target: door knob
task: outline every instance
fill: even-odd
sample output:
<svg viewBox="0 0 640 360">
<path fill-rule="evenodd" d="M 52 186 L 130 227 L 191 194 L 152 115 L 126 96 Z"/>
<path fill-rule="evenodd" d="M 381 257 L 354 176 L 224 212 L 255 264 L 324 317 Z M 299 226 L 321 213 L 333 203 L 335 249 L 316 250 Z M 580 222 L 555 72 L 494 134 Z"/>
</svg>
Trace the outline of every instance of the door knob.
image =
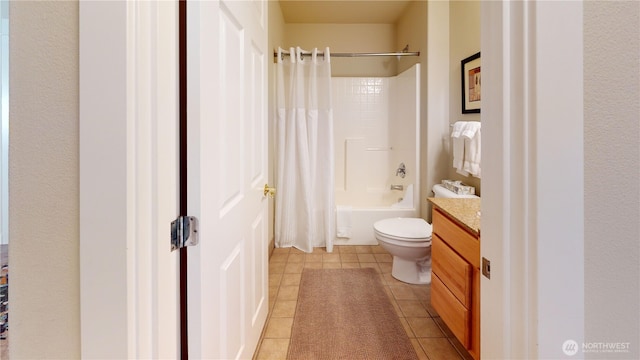
<svg viewBox="0 0 640 360">
<path fill-rule="evenodd" d="M 263 193 L 265 197 L 267 197 L 274 198 L 276 190 L 274 187 L 269 187 L 268 184 L 265 184 L 264 187 L 264 191 Z"/>
</svg>

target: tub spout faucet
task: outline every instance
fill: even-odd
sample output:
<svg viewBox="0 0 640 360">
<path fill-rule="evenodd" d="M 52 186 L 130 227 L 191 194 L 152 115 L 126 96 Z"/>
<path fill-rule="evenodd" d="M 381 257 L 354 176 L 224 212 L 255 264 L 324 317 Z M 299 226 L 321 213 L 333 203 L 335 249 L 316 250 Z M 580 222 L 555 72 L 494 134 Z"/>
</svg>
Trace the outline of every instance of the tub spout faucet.
<svg viewBox="0 0 640 360">
<path fill-rule="evenodd" d="M 404 163 L 400 163 L 399 167 L 398 167 L 396 172 L 396 176 L 401 176 L 399 177 L 404 178 L 406 175 L 406 168 Z"/>
<path fill-rule="evenodd" d="M 398 190 L 402 191 L 403 189 L 403 185 L 393 185 L 393 183 L 390 187 L 391 190 Z"/>
</svg>

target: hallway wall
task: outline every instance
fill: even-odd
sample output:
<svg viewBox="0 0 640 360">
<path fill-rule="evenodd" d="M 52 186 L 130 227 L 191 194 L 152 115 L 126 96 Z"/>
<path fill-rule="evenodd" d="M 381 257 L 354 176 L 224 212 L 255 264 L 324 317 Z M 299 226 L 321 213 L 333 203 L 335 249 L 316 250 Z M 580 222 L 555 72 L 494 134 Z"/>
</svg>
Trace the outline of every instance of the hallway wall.
<svg viewBox="0 0 640 360">
<path fill-rule="evenodd" d="M 449 103 L 450 111 L 449 121 L 452 125 L 457 121 L 481 121 L 481 113 L 462 114 L 461 103 L 462 90 L 461 85 L 461 61 L 466 58 L 480 51 L 480 25 L 481 21 L 480 10 L 481 1 L 450 1 L 450 46 L 449 50 L 450 60 L 450 67 L 449 72 L 450 80 L 449 91 L 450 99 Z M 481 180 L 473 176 L 465 176 L 458 174 L 452 164 L 453 153 L 450 135 L 451 129 L 448 129 L 444 139 L 449 158 L 448 171 L 448 178 L 461 181 L 476 188 L 476 194 L 481 196 Z"/>
<path fill-rule="evenodd" d="M 37 2 L 11 1 L 10 6 L 10 208 L 10 236 L 9 257 L 10 279 L 10 359 L 28 358 L 71 359 L 80 357 L 79 233 L 79 141 L 78 46 L 79 42 L 78 3 L 69 1 L 47 1 Z"/>
<path fill-rule="evenodd" d="M 635 1 L 609 2 L 587 1 L 584 6 L 584 173 L 585 243 L 584 247 L 585 311 L 585 342 L 630 342 L 630 353 L 608 353 L 595 352 L 586 354 L 586 358 L 640 358 L 640 277 L 638 269 L 640 262 L 640 167 L 640 124 L 638 120 L 640 116 L 640 63 L 637 58 L 640 51 L 640 3 Z"/>
</svg>

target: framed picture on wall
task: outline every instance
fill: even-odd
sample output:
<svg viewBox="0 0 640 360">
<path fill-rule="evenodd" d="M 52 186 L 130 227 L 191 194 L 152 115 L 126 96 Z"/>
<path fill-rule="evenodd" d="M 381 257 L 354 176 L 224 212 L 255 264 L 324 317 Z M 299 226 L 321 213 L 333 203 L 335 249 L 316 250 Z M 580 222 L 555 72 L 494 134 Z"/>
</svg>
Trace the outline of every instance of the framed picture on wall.
<svg viewBox="0 0 640 360">
<path fill-rule="evenodd" d="M 462 105 L 462 113 L 480 113 L 481 105 L 481 61 L 480 52 L 477 53 L 466 58 L 461 61 Z"/>
</svg>

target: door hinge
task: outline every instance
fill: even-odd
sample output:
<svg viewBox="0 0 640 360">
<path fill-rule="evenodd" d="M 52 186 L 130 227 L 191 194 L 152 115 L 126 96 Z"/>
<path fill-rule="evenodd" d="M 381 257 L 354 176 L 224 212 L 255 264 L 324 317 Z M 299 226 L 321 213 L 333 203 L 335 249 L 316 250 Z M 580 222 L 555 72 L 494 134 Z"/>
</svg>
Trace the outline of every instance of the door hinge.
<svg viewBox="0 0 640 360">
<path fill-rule="evenodd" d="M 171 223 L 171 251 L 185 247 L 197 245 L 199 240 L 198 231 L 199 231 L 197 218 L 192 216 L 180 216 Z"/>
</svg>

